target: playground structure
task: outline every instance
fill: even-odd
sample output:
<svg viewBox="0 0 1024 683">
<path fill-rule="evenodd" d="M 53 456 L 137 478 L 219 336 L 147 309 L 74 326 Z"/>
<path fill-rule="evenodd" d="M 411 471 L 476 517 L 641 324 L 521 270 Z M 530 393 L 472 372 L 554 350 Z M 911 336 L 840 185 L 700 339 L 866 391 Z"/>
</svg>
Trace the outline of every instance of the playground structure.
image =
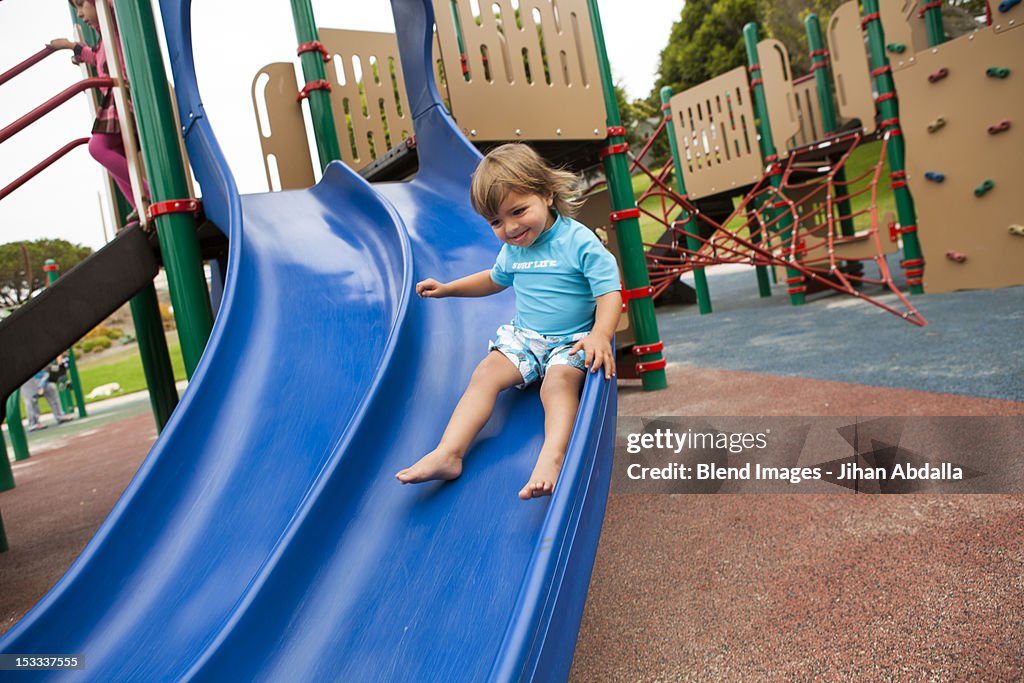
<svg viewBox="0 0 1024 683">
<path fill-rule="evenodd" d="M 748 39 L 749 64 L 665 100 L 666 120 L 654 135 L 672 135 L 678 160 L 653 170 L 643 164 L 648 147 L 631 154 L 631 171 L 647 173 L 651 185 L 637 200 L 641 213 L 665 225 L 666 236 L 648 247 L 646 258 L 655 297 L 693 269 L 702 313 L 712 310 L 702 268 L 717 262 L 755 264 L 762 297 L 770 294 L 769 279 L 785 279 L 793 303 L 802 303 L 806 292 L 829 288 L 877 303 L 869 286 L 878 286 L 900 298 L 907 321 L 925 323 L 911 303 L 898 292 L 884 259 L 903 247 L 902 265 L 911 294 L 1019 284 L 1020 208 L 1012 196 L 991 189 L 1004 184 L 1023 139 L 1011 132 L 1012 103 L 1024 97 L 1009 65 L 1021 64 L 1020 41 L 1012 41 L 1016 5 L 999 6 L 991 25 L 945 43 L 939 6 L 887 0 L 863 17 L 857 2 L 846 3 L 832 14 L 825 43 L 815 17 L 807 22 L 812 73 L 794 79 L 785 46 L 777 40 Z M 579 170 L 593 164 L 592 148 L 559 141 L 585 141 L 601 131 L 590 119 L 592 88 L 585 87 L 592 44 L 552 41 L 571 36 L 557 16 L 542 16 L 542 3 L 523 3 L 516 18 L 527 30 L 507 30 L 511 5 L 473 15 L 468 4 L 436 0 L 435 79 L 462 131 L 481 149 L 506 140 L 525 140 Z M 403 76 L 393 60 L 393 36 L 321 29 L 322 50 L 343 160 L 370 179 L 405 177 L 415 171 L 415 143 L 402 116 L 409 104 L 394 97 Z M 303 151 L 306 132 L 293 93 L 299 90 L 291 64 L 273 64 L 256 75 L 253 94 L 261 129 L 273 129 L 275 136 L 260 135 L 271 189 L 309 186 L 313 178 L 312 161 Z M 946 80 L 923 79 L 920 52 L 939 62 L 953 59 L 986 76 L 960 79 L 963 90 L 950 97 Z M 529 65 L 545 64 L 544 96 L 564 86 L 572 95 L 572 108 L 537 120 L 522 121 L 522 110 L 552 112 L 550 101 L 523 100 L 537 95 Z M 614 251 L 618 227 L 600 183 L 591 189 L 583 220 L 606 231 Z M 878 162 L 852 179 L 841 166 L 855 145 L 885 140 Z M 896 197 L 896 215 L 882 215 L 877 209 L 877 189 L 888 156 L 889 185 Z M 964 103 L 953 117 L 959 125 L 933 128 L 955 105 Z M 968 224 L 986 225 L 984 232 L 963 230 Z M 928 201 L 913 202 L 910 185 Z M 521 106 L 512 108 L 504 98 L 515 96 Z M 963 125 L 992 118 L 991 125 Z M 649 209 L 649 198 L 657 198 L 658 209 Z M 974 200 L 955 201 L 956 192 Z"/>
<path fill-rule="evenodd" d="M 882 284 L 896 292 L 883 260 L 902 240 L 907 281 L 912 293 L 1009 286 L 1024 283 L 1020 221 L 1024 219 L 1019 198 L 992 190 L 1012 177 L 1011 165 L 1024 151 L 1024 137 L 1011 137 L 1012 119 L 1024 94 L 1020 79 L 1012 80 L 1013 67 L 1024 62 L 1024 44 L 1011 32 L 1020 25 L 1016 4 L 1002 3 L 988 26 L 944 43 L 939 3 L 920 8 L 913 2 L 868 3 L 863 18 L 855 2 L 838 7 L 829 24 L 827 50 L 821 42 L 815 17 L 807 22 L 812 74 L 793 80 L 786 49 L 777 41 L 759 41 L 746 35 L 749 64 L 673 96 L 665 102 L 680 183 L 675 192 L 664 183 L 665 171 L 650 174 L 653 182 L 645 196 L 661 197 L 661 223 L 674 226 L 676 237 L 650 246 L 651 278 L 656 290 L 686 271 L 721 262 L 745 262 L 757 265 L 762 297 L 768 292 L 765 264 L 783 268 L 793 303 L 801 303 L 810 282 L 868 299 L 859 284 Z M 851 209 L 851 203 L 861 192 L 875 194 L 882 160 L 861 178 L 847 178 L 835 162 L 848 158 L 850 143 L 882 138 L 891 165 L 890 178 L 900 216 L 885 232 L 873 198 L 870 211 Z M 744 196 L 728 217 L 708 218 L 692 206 L 695 200 Z M 881 274 L 877 280 L 864 279 L 862 267 L 845 268 L 859 261 L 875 261 Z M 900 294 L 907 309 L 903 316 L 914 323 L 924 321 Z M 703 312 L 710 312 L 710 297 L 697 281 Z M 908 192 L 911 183 L 919 200 L 914 204 Z M 833 86 L 839 116 L 832 114 Z M 831 186 L 809 191 L 824 180 Z"/>
<path fill-rule="evenodd" d="M 229 232 L 230 272 L 208 341 L 203 336 L 205 289 L 190 334 L 206 348 L 184 354 L 191 382 L 142 467 L 99 532 L 61 581 L 1 641 L 3 651 L 75 650 L 87 656 L 90 676 L 98 680 L 248 677 L 353 678 L 380 677 L 380 661 L 400 663 L 395 678 L 529 678 L 538 671 L 559 679 L 568 673 L 608 490 L 616 404 L 614 383 L 588 376 L 557 492 L 544 505 L 524 506 L 513 493 L 532 467 L 543 431 L 542 409 L 532 392 L 506 394 L 496 407 L 500 422 L 518 427 L 485 433 L 459 482 L 402 488 L 391 477 L 413 453 L 427 449 L 486 342 L 493 321 L 511 315 L 507 297 L 434 307 L 410 294 L 420 270 L 444 278 L 493 262 L 494 237 L 468 204 L 468 177 L 480 157 L 444 110 L 432 85 L 432 63 L 424 59 L 433 21 L 429 2 L 394 0 L 396 23 L 420 171 L 410 182 L 371 185 L 341 164 L 329 164 L 316 188 L 240 197 L 203 110 L 191 54 L 188 1 L 164 0 L 162 10 L 190 163 L 203 190 L 203 221 Z M 166 116 L 163 64 L 149 3 L 115 2 L 152 199 L 146 221 L 155 227 L 173 291 L 175 258 L 198 262 L 201 254 L 187 184 L 153 160 L 179 157 L 176 124 Z M 100 272 L 103 259 L 151 253 L 149 236 L 134 227 L 65 276 L 0 328 L 5 344 L 55 312 Z M 148 280 L 152 259 L 118 290 L 125 300 Z M 1 379 L 13 383 L 36 362 L 27 355 Z M 315 282 L 298 303 L 282 294 L 295 282 Z M 85 329 L 62 329 L 52 345 L 62 349 Z M 345 358 L 344 371 L 324 373 L 324 358 Z M 267 421 L 265 398 L 287 396 Z M 458 330 L 454 344 L 440 350 L 434 340 Z M 188 219 L 188 229 L 167 229 L 170 218 Z M 93 305 L 89 317 L 116 296 Z"/>
<path fill-rule="evenodd" d="M 460 202 L 439 204 L 437 198 L 465 197 L 465 176 L 476 158 L 428 86 L 437 70 L 422 58 L 428 43 L 429 11 L 405 1 L 398 41 L 413 95 L 400 111 L 414 120 L 420 172 L 413 181 L 372 187 L 335 164 L 316 188 L 273 196 L 238 197 L 202 109 L 186 37 L 187 8 L 167 0 L 163 4 L 190 152 L 211 221 L 231 231 L 232 275 L 208 349 L 180 409 L 107 525 L 65 579 L 4 641 L 4 646 L 52 643 L 58 623 L 76 644 L 86 643 L 91 667 L 111 678 L 146 665 L 154 677 L 255 677 L 279 671 L 314 677 L 377 675 L 380 648 L 441 678 L 449 673 L 500 680 L 536 671 L 563 672 L 586 582 L 565 577 L 588 575 L 607 475 L 607 433 L 614 414 L 614 390 L 590 381 L 566 466 L 566 478 L 544 520 L 496 503 L 529 463 L 532 446 L 508 434 L 492 435 L 477 455 L 483 471 L 428 495 L 396 493 L 378 480 L 425 440 L 437 416 L 415 406 L 444 398 L 451 377 L 464 375 L 482 332 L 479 319 L 504 308 L 455 307 L 444 312 L 420 307 L 407 297 L 414 268 L 447 274 L 444 254 L 423 245 L 458 248 L 485 265 L 491 236 L 477 233 L 478 219 Z M 752 202 L 775 203 L 802 184 L 795 153 L 754 193 Z M 784 262 L 807 247 L 734 246 L 708 240 L 694 251 L 764 253 L 764 264 Z M 301 381 L 304 370 L 318 373 L 324 355 L 350 358 L 355 376 L 333 378 L 314 388 Z M 465 330 L 465 352 L 436 364 L 424 341 L 452 329 Z M 315 278 L 330 300 L 280 301 L 280 284 Z M 296 402 L 268 426 L 252 420 L 264 407 L 250 397 L 283 393 Z M 515 396 L 500 407 L 528 432 L 540 425 L 536 407 Z M 465 571 L 467 553 L 495 562 L 473 567 L 477 586 L 438 586 L 437 577 Z M 625 162 L 619 134 L 599 125 L 594 135 L 611 152 L 604 159 Z M 502 50 L 501 38 L 481 53 L 475 70 L 488 80 L 489 64 Z M 459 652 L 429 650 L 439 630 L 454 636 Z M 786 208 L 763 221 L 763 244 L 787 218 Z M 368 148 L 357 161 L 388 162 L 391 152 Z M 366 138 L 367 142 L 407 139 L 397 127 Z M 362 342 L 357 359 L 337 333 L 341 328 Z M 305 453 L 283 473 L 272 455 Z M 494 596 L 493 585 L 521 586 L 513 595 Z M 294 329 L 312 329 L 313 341 L 291 339 Z M 485 514 L 502 533 L 476 528 Z M 309 100 L 328 95 L 322 88 L 304 88 Z M 467 50 L 467 76 L 473 78 L 475 51 Z M 311 422 L 322 405 L 331 405 L 331 416 Z M 266 624 L 284 622 L 294 631 L 267 631 Z M 364 273 L 367 262 L 383 263 L 379 273 Z M 168 189 L 157 201 L 184 201 Z M 425 650 L 437 655 L 422 662 L 411 655 Z M 700 240 L 701 232 L 682 229 L 680 236 Z M 353 415 L 349 424 L 333 425 L 338 415 Z M 126 7 L 121 19 L 132 26 L 133 11 Z M 791 198 L 789 217 L 801 212 Z M 315 47 L 302 60 L 321 57 Z"/>
</svg>

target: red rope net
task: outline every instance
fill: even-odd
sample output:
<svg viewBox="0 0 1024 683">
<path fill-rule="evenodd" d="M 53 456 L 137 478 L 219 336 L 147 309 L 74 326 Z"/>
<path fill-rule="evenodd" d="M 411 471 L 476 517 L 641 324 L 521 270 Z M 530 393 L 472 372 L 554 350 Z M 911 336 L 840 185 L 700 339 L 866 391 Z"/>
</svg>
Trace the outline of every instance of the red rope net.
<svg viewBox="0 0 1024 683">
<path fill-rule="evenodd" d="M 886 239 L 894 248 L 899 232 L 894 223 L 881 232 L 877 190 L 890 136 L 882 137 L 877 161 L 857 177 L 844 177 L 848 159 L 863 139 L 860 133 L 846 134 L 791 152 L 786 160 L 769 164 L 763 177 L 745 195 L 725 222 L 718 223 L 699 211 L 692 201 L 668 187 L 672 169 L 671 161 L 655 172 L 641 162 L 655 137 L 664 127 L 664 121 L 643 150 L 632 159 L 632 172 L 641 171 L 650 178 L 650 185 L 636 201 L 642 213 L 671 229 L 670 239 L 663 238 L 658 244 L 646 244 L 649 275 L 657 296 L 683 274 L 696 268 L 728 263 L 789 268 L 786 280 L 790 293 L 806 291 L 808 284 L 829 288 L 866 301 L 921 327 L 928 323 L 894 284 L 886 258 Z M 865 286 L 881 287 L 898 299 L 890 304 L 863 292 Z M 922 263 L 902 262 L 909 276 L 920 275 Z M 874 262 L 879 275 L 866 276 L 865 262 Z M 904 182 L 901 174 L 890 174 L 896 182 Z M 781 176 L 776 188 L 771 181 L 775 175 Z"/>
</svg>

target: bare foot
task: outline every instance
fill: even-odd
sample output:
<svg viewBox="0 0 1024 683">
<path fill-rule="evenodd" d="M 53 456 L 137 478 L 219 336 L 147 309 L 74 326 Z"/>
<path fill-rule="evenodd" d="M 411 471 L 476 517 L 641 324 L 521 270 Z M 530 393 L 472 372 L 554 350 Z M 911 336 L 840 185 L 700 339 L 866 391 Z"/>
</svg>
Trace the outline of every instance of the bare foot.
<svg viewBox="0 0 1024 683">
<path fill-rule="evenodd" d="M 561 467 L 561 458 L 553 458 L 541 453 L 528 482 L 517 495 L 523 500 L 552 495 L 554 487 L 557 481 Z"/>
<path fill-rule="evenodd" d="M 457 478 L 461 475 L 463 458 L 435 449 L 411 466 L 398 472 L 395 476 L 403 484 L 424 482 L 434 480 L 452 480 Z"/>
</svg>

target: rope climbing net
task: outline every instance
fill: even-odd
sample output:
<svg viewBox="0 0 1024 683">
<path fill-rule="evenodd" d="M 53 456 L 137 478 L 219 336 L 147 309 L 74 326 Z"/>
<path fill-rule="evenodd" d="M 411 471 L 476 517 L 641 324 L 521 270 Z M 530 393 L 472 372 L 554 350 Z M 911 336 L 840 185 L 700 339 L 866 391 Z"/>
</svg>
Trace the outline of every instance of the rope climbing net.
<svg viewBox="0 0 1024 683">
<path fill-rule="evenodd" d="M 848 160 L 864 139 L 860 132 L 840 135 L 791 152 L 784 161 L 771 160 L 763 176 L 741 200 L 727 219 L 719 223 L 701 212 L 685 195 L 677 193 L 668 184 L 672 169 L 671 161 L 659 170 L 650 170 L 641 162 L 651 143 L 632 159 L 633 172 L 646 173 L 651 185 L 636 201 L 642 212 L 670 229 L 657 244 L 645 244 L 651 284 L 657 296 L 682 275 L 697 268 L 727 263 L 786 268 L 789 294 L 827 288 L 861 299 L 921 327 L 928 323 L 894 284 L 885 253 L 894 251 L 902 231 L 892 219 L 882 231 L 878 203 L 878 192 L 890 134 L 881 137 L 877 160 L 855 177 L 847 177 Z M 922 276 L 923 260 L 914 262 L 900 261 L 908 279 Z M 891 188 L 906 182 L 904 172 L 890 173 Z M 865 292 L 874 287 L 884 290 L 873 297 Z M 874 269 L 864 267 L 873 262 Z"/>
</svg>

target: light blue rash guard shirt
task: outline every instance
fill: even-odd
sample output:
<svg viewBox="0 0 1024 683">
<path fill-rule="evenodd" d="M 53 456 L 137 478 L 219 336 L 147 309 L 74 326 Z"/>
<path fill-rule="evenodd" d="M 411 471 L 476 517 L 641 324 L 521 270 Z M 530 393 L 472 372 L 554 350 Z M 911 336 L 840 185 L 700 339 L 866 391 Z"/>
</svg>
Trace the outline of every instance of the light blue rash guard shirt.
<svg viewBox="0 0 1024 683">
<path fill-rule="evenodd" d="M 499 285 L 514 288 L 516 304 L 515 325 L 547 335 L 565 336 L 590 331 L 594 325 L 597 297 L 621 289 L 616 261 L 593 232 L 574 219 L 557 216 L 554 224 L 526 248 L 504 243 L 490 274 L 492 280 Z"/>
</svg>

